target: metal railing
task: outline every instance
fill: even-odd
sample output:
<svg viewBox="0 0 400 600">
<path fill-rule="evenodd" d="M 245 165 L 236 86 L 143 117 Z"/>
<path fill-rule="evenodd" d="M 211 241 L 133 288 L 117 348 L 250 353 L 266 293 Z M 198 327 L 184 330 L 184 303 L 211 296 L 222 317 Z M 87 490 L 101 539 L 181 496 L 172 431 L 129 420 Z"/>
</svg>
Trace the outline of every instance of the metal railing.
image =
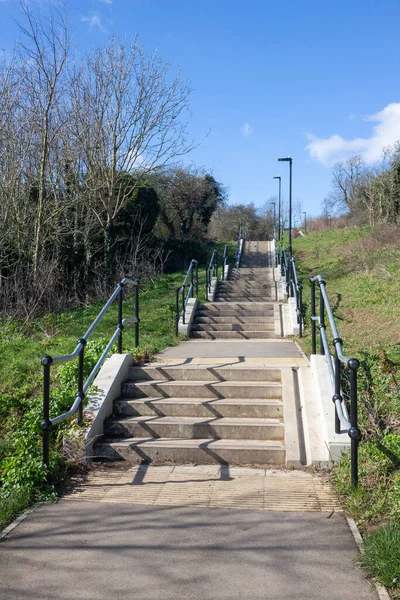
<svg viewBox="0 0 400 600">
<path fill-rule="evenodd" d="M 235 252 L 235 267 L 238 268 L 240 267 L 241 254 L 242 250 L 243 243 L 244 237 L 243 227 L 241 226 L 239 230 L 236 247 Z"/>
<path fill-rule="evenodd" d="M 291 288 L 292 296 L 295 300 L 297 318 L 297 322 L 299 326 L 299 337 L 302 338 L 303 328 L 303 322 L 302 299 L 302 292 L 303 288 L 301 284 L 299 284 L 297 274 L 296 265 L 294 257 L 290 258 L 291 266 L 291 275 L 290 284 Z"/>
<path fill-rule="evenodd" d="M 218 281 L 218 267 L 219 269 L 218 260 L 218 253 L 217 249 L 214 249 L 211 256 L 210 261 L 206 269 L 206 297 L 208 300 L 208 296 L 211 291 L 212 284 L 212 280 L 215 276 Z"/>
<path fill-rule="evenodd" d="M 67 355 L 52 357 L 45 354 L 40 361 L 43 367 L 43 419 L 41 423 L 41 427 L 43 434 L 43 461 L 45 465 L 49 466 L 50 436 L 51 427 L 69 418 L 78 412 L 78 425 L 83 423 L 83 402 L 88 391 L 114 343 L 118 341 L 118 353 L 122 353 L 123 329 L 127 323 L 135 323 L 135 347 L 139 345 L 139 281 L 125 277 L 117 286 L 117 287 L 82 338 L 78 340 L 77 345 L 72 353 Z M 66 412 L 50 419 L 50 371 L 52 365 L 68 362 L 78 358 L 77 392 L 72 407 Z M 118 323 L 115 331 L 88 377 L 84 383 L 84 366 L 85 348 L 90 337 L 95 330 L 97 326 L 116 298 L 118 298 Z M 126 284 L 132 284 L 135 289 L 134 300 L 135 316 L 131 318 L 123 318 L 123 290 Z"/>
<path fill-rule="evenodd" d="M 222 271 L 222 275 L 221 275 L 223 282 L 225 279 L 225 274 L 226 268 L 228 265 L 228 249 L 227 245 L 225 245 L 222 260 L 222 265 L 221 267 Z"/>
<path fill-rule="evenodd" d="M 303 333 L 303 317 L 302 294 L 303 288 L 301 284 L 299 284 L 296 267 L 296 263 L 294 257 L 289 258 L 285 249 L 281 248 L 280 253 L 280 261 L 281 275 L 285 277 L 286 287 L 286 293 L 288 298 L 293 297 L 295 301 L 297 320 L 299 327 L 299 337 L 302 337 Z"/>
<path fill-rule="evenodd" d="M 312 355 L 317 353 L 316 331 L 318 326 L 320 337 L 320 354 L 326 356 L 332 387 L 333 394 L 332 399 L 335 406 L 335 433 L 341 433 L 341 423 L 345 427 L 351 440 L 351 484 L 354 489 L 358 484 L 358 445 L 361 435 L 358 422 L 357 377 L 357 371 L 359 367 L 359 361 L 355 358 L 349 358 L 343 354 L 343 342 L 338 333 L 326 289 L 326 284 L 321 275 L 310 277 L 311 287 L 311 316 L 312 338 Z M 343 364 L 349 369 L 350 377 L 350 417 L 343 399 L 341 383 Z M 326 331 L 325 311 L 326 312 L 333 338 L 332 342 L 335 349 L 333 363 Z M 319 317 L 316 313 L 316 283 L 319 287 L 320 294 L 319 301 Z"/>
<path fill-rule="evenodd" d="M 175 330 L 177 336 L 179 332 L 179 322 L 181 315 L 183 324 L 185 324 L 186 310 L 189 299 L 193 296 L 193 291 L 196 287 L 196 296 L 198 296 L 198 260 L 192 259 L 190 263 L 182 285 L 175 288 L 176 296 Z"/>
</svg>

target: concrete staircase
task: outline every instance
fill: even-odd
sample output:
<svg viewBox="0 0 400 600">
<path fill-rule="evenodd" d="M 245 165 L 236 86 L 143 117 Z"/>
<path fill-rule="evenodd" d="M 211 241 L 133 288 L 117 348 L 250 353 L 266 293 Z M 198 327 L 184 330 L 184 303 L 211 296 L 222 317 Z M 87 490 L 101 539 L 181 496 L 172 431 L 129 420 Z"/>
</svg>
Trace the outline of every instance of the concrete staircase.
<svg viewBox="0 0 400 600">
<path fill-rule="evenodd" d="M 210 359 L 209 356 L 232 356 L 232 343 L 239 354 L 245 356 L 251 340 L 257 339 L 258 343 L 275 337 L 274 312 L 275 284 L 269 242 L 246 242 L 241 269 L 233 269 L 228 280 L 219 284 L 215 302 L 199 305 L 192 329 L 192 337 L 216 341 L 185 342 L 199 348 L 208 344 L 201 355 L 208 364 L 193 364 L 193 359 L 182 360 L 178 366 L 168 364 L 130 368 L 128 380 L 122 385 L 122 395 L 115 401 L 113 414 L 105 423 L 104 437 L 93 447 L 94 456 L 111 460 L 125 460 L 131 463 L 213 463 L 239 465 L 287 465 L 287 434 L 284 424 L 283 380 L 282 369 L 262 366 L 255 360 L 242 363 L 240 359 Z"/>
<path fill-rule="evenodd" d="M 199 305 L 191 330 L 191 337 L 209 339 L 266 339 L 275 337 L 274 304 L 277 298 L 277 287 L 274 278 L 273 260 L 268 242 L 246 242 L 240 268 L 232 270 L 227 280 L 218 283 L 216 293 L 215 302 Z"/>
<path fill-rule="evenodd" d="M 284 433 L 281 374 L 280 369 L 215 367 L 148 367 L 131 367 L 128 381 L 122 385 L 122 396 L 115 402 L 114 415 L 105 423 L 105 438 L 94 447 L 96 456 L 114 460 L 122 459 L 134 463 L 141 462 L 164 463 L 199 463 L 281 465 L 285 464 Z"/>
</svg>

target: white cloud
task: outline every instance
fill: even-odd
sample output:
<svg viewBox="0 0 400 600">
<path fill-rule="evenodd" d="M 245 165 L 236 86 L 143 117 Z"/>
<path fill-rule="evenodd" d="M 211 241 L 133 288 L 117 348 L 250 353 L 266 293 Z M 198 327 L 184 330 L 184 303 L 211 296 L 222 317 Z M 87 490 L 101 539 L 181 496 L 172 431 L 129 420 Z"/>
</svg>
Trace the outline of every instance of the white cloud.
<svg viewBox="0 0 400 600">
<path fill-rule="evenodd" d="M 103 3 L 108 5 L 112 5 L 113 1 L 114 0 L 95 0 L 98 2 Z"/>
<path fill-rule="evenodd" d="M 250 123 L 245 122 L 241 128 L 241 131 L 244 137 L 249 137 L 254 133 L 254 129 L 248 124 Z"/>
<path fill-rule="evenodd" d="M 311 157 L 317 160 L 326 166 L 330 166 L 336 162 L 345 159 L 350 155 L 357 154 L 361 155 L 365 162 L 372 163 L 380 159 L 383 148 L 392 145 L 400 139 L 400 103 L 390 103 L 383 110 L 373 115 L 368 116 L 363 120 L 377 123 L 372 129 L 370 137 L 364 138 L 359 137 L 351 139 L 346 139 L 337 134 L 333 135 L 328 138 L 319 138 L 312 134 L 308 134 L 309 143 L 306 147 Z"/>
<path fill-rule="evenodd" d="M 102 33 L 106 33 L 108 31 L 107 30 L 102 23 L 101 19 L 99 15 L 94 15 L 90 16 L 82 16 L 81 18 L 81 22 L 86 22 L 89 24 L 89 28 L 91 29 L 95 29 L 95 28 L 99 29 Z"/>
</svg>

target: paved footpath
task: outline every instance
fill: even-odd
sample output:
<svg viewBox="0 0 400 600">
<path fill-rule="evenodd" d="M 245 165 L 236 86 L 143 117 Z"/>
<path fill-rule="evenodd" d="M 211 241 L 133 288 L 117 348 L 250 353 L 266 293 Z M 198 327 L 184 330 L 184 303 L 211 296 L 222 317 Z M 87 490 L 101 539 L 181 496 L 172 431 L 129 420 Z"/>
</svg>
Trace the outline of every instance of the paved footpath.
<svg viewBox="0 0 400 600">
<path fill-rule="evenodd" d="M 178 599 L 217 600 L 377 600 L 376 593 L 355 563 L 359 553 L 345 518 L 323 481 L 317 486 L 311 474 L 268 470 L 198 467 L 136 467 L 115 472 L 99 469 L 90 476 L 88 484 L 79 486 L 75 493 L 55 504 L 41 506 L 32 513 L 0 543 L 0 600 L 131 600 L 174 600 Z"/>
</svg>

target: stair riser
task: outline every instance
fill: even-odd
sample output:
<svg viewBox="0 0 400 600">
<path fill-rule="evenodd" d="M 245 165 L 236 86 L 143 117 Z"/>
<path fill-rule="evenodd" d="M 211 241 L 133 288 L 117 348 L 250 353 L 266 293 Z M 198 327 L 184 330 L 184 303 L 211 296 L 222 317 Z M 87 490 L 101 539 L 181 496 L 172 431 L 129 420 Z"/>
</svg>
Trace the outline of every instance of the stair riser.
<svg viewBox="0 0 400 600">
<path fill-rule="evenodd" d="M 202 317 L 196 317 L 195 322 L 196 324 L 211 325 L 221 325 L 225 323 L 241 325 L 255 325 L 258 323 L 274 323 L 274 318 L 272 314 L 271 316 L 267 317 Z"/>
<path fill-rule="evenodd" d="M 217 325 L 219 324 L 203 324 L 195 322 L 190 331 L 209 331 L 213 332 L 226 331 L 235 331 L 239 332 L 250 331 L 263 331 L 267 332 L 276 330 L 275 329 L 274 323 L 268 324 L 264 324 L 260 323 L 256 324 L 247 324 L 243 325 L 235 324 L 228 324 L 228 323 Z"/>
<path fill-rule="evenodd" d="M 284 429 L 282 424 L 272 425 L 222 425 L 217 422 L 207 423 L 185 424 L 167 424 L 153 422 L 147 423 L 134 423 L 113 421 L 106 424 L 105 431 L 106 436 L 121 438 L 126 437 L 174 438 L 175 439 L 224 439 L 247 440 L 283 440 L 284 436 Z"/>
<path fill-rule="evenodd" d="M 282 419 L 283 415 L 283 411 L 282 404 L 278 401 L 262 404 L 247 404 L 241 405 L 218 401 L 211 401 L 202 403 L 194 402 L 193 403 L 187 402 L 183 403 L 152 400 L 137 401 L 119 400 L 114 404 L 114 415 L 119 416 L 131 417 L 144 416 L 189 417 L 209 418 L 213 416 L 224 418 L 271 418 Z"/>
<path fill-rule="evenodd" d="M 227 317 L 195 317 L 195 324 L 223 324 L 225 323 L 243 325 L 250 325 L 260 323 L 258 324 L 274 323 L 274 318 L 272 314 L 268 317 L 233 317 L 235 316 Z"/>
<path fill-rule="evenodd" d="M 196 313 L 196 317 L 203 318 L 220 318 L 218 317 L 228 318 L 235 317 L 239 319 L 244 318 L 256 318 L 254 317 L 262 318 L 262 320 L 272 318 L 275 316 L 273 311 L 246 311 L 238 311 L 221 308 L 221 311 L 213 310 L 208 312 L 206 311 L 201 311 Z M 219 315 L 216 317 L 213 315 Z"/>
<path fill-rule="evenodd" d="M 247 302 L 231 303 L 228 308 L 229 310 L 240 311 L 266 311 L 270 311 L 274 310 L 274 304 L 271 302 L 264 301 L 266 302 L 260 302 L 256 304 Z M 219 311 L 223 309 L 218 303 L 199 304 L 198 311 Z"/>
<path fill-rule="evenodd" d="M 138 382 L 134 383 L 127 382 L 122 385 L 122 395 L 126 398 L 157 398 L 161 397 L 178 398 L 203 398 L 214 399 L 219 398 L 272 399 L 281 398 L 281 386 L 274 384 L 269 385 L 268 383 L 263 384 L 249 385 L 235 381 L 227 384 L 217 384 L 181 383 L 173 385 L 167 382 L 163 382 L 156 384 L 142 383 Z"/>
<path fill-rule="evenodd" d="M 113 461 L 124 460 L 131 464 L 151 463 L 158 464 L 172 463 L 181 464 L 197 463 L 201 464 L 258 465 L 285 465 L 285 449 L 279 449 L 220 449 L 216 450 L 211 447 L 187 448 L 172 448 L 148 447 L 144 448 L 139 445 L 135 447 L 112 445 L 106 443 L 95 446 L 95 455 Z"/>
<path fill-rule="evenodd" d="M 194 331 L 190 334 L 192 338 L 219 339 L 274 339 L 276 336 L 274 332 L 256 331 L 258 332 L 251 331 L 241 332 L 231 331 L 227 332 L 219 331 L 212 332 L 204 331 Z"/>
<path fill-rule="evenodd" d="M 281 372 L 279 369 L 242 367 L 238 368 L 220 367 L 150 367 L 130 367 L 128 377 L 131 382 L 140 381 L 144 382 L 154 380 L 159 381 L 163 379 L 167 381 L 206 381 L 210 382 L 221 381 L 228 381 L 275 382 L 281 382 Z"/>
</svg>

